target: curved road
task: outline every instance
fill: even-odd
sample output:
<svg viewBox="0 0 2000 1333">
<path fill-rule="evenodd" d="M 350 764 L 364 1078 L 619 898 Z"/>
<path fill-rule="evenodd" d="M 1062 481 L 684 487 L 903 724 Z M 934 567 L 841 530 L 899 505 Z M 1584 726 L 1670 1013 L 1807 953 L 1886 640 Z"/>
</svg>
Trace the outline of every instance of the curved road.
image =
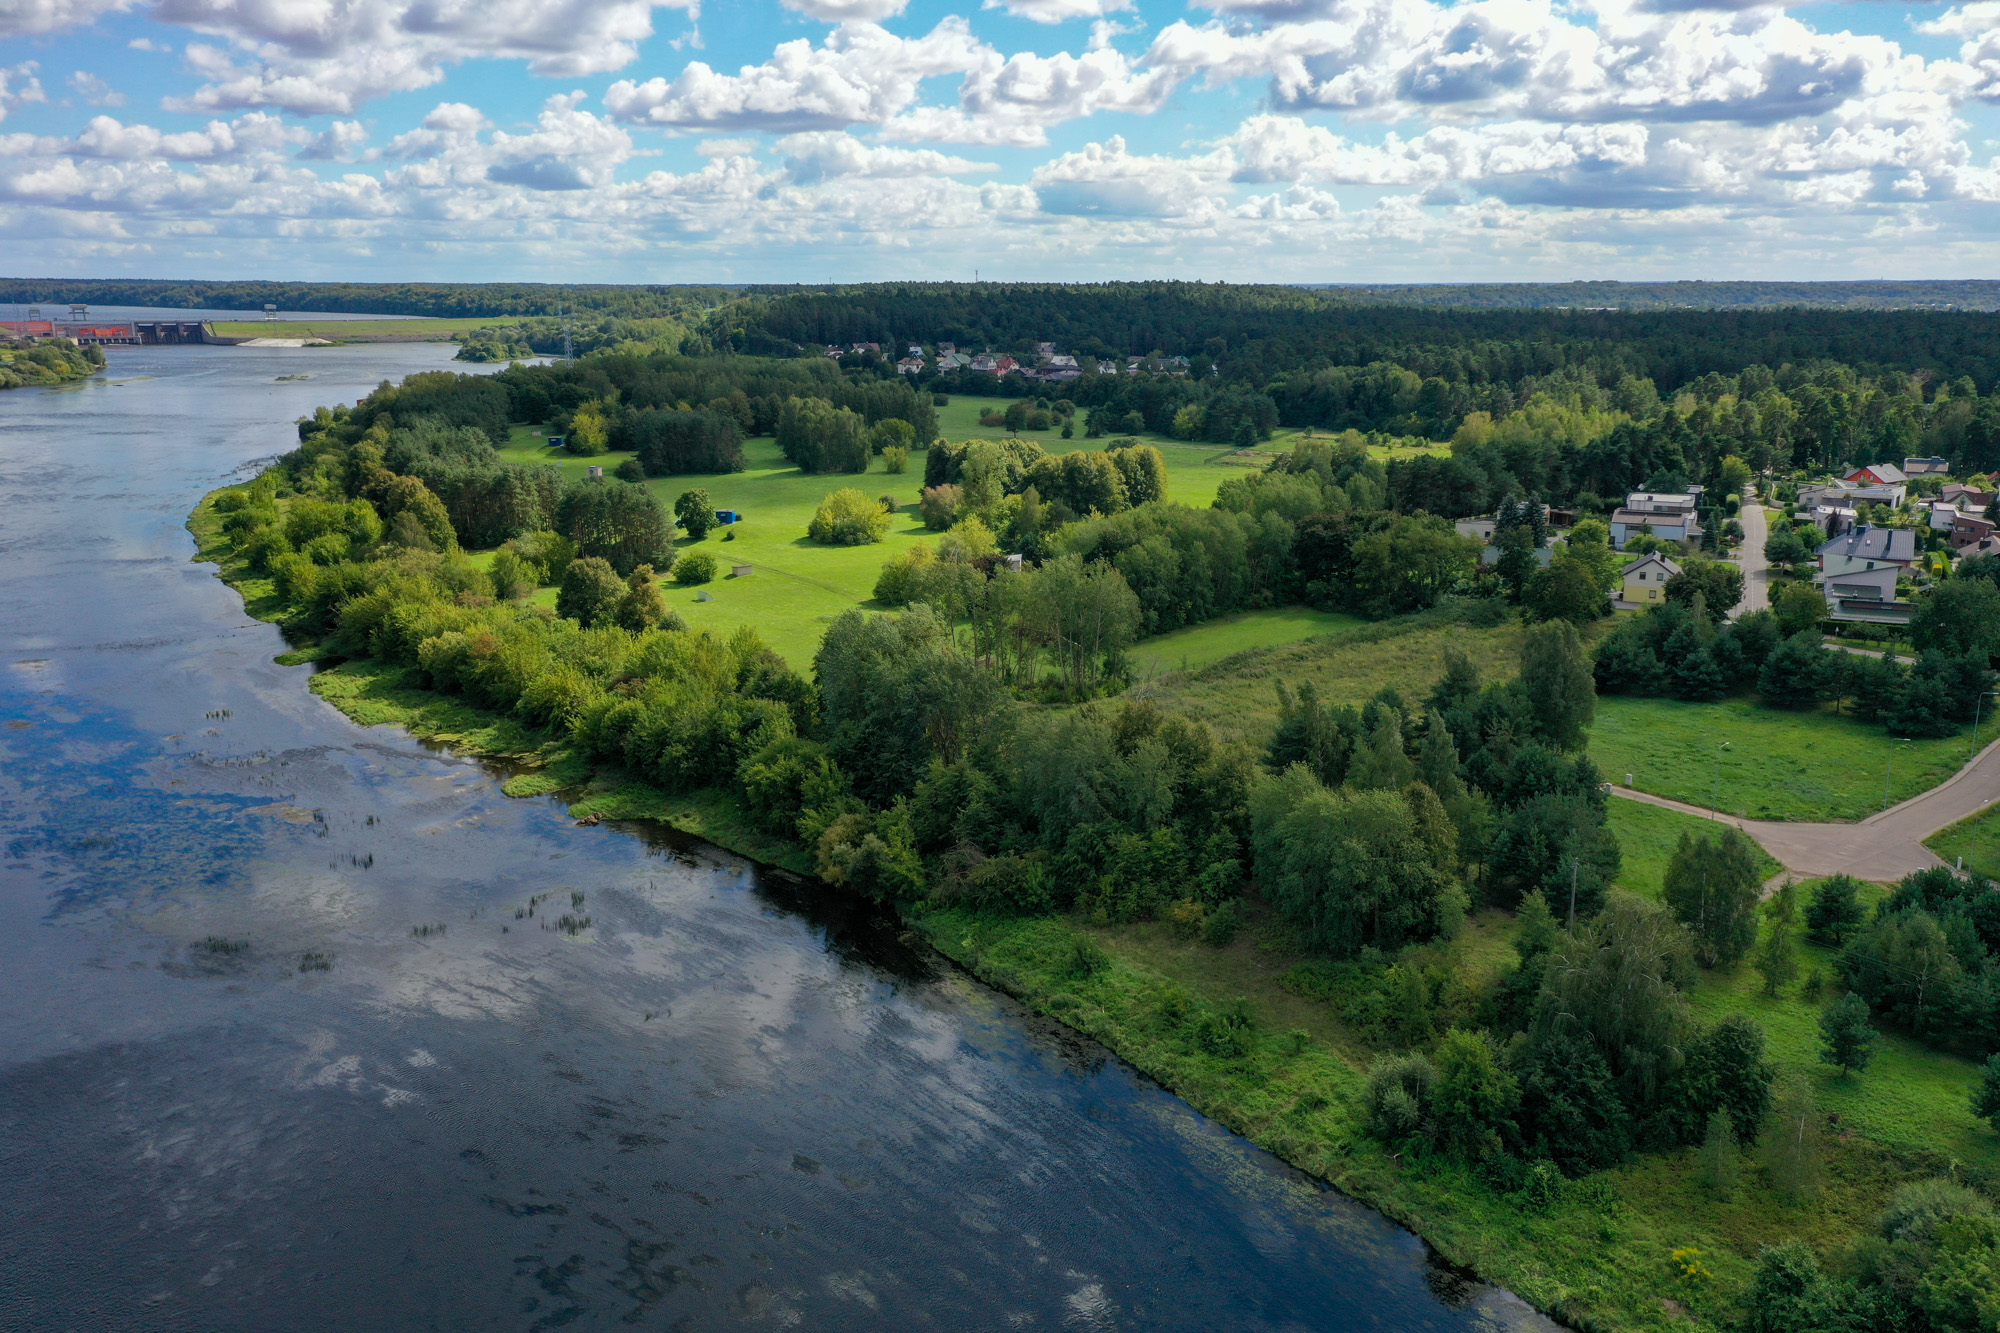
<svg viewBox="0 0 2000 1333">
<path fill-rule="evenodd" d="M 1951 778 L 1940 785 L 1856 823 L 1805 823 L 1748 820 L 1727 816 L 1721 818 L 1746 832 L 1791 873 L 1803 878 L 1843 873 L 1871 881 L 1889 881 L 1944 862 L 1923 845 L 1922 840 L 2000 800 L 2000 740 L 1994 741 Z M 1713 811 L 1626 788 L 1612 787 L 1614 795 L 1706 818 L 1716 818 Z"/>
</svg>

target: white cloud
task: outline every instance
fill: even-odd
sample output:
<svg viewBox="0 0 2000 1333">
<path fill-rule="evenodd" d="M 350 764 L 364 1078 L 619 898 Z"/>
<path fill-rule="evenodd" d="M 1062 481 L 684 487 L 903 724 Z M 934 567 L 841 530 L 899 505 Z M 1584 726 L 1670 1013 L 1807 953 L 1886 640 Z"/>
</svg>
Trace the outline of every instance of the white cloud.
<svg viewBox="0 0 2000 1333">
<path fill-rule="evenodd" d="M 0 0 L 0 38 L 43 34 L 90 23 L 101 15 L 130 8 L 137 0 Z"/>
<path fill-rule="evenodd" d="M 812 184 L 838 177 L 860 176 L 874 179 L 968 174 L 997 171 L 997 164 L 972 161 L 933 150 L 872 146 L 841 131 L 819 131 L 792 135 L 777 141 L 777 151 L 784 155 L 787 174 L 794 183 Z"/>
<path fill-rule="evenodd" d="M 697 0 L 338 0 L 315 4 L 271 3 L 267 0 L 158 0 L 153 17 L 228 41 L 228 49 L 192 43 L 187 50 L 188 63 L 206 82 L 190 96 L 173 100 L 171 109 L 200 110 L 270 106 L 304 114 L 350 114 L 363 100 L 439 83 L 447 65 L 475 57 L 522 59 L 539 75 L 573 77 L 618 69 L 636 57 L 638 42 L 651 35 L 653 8 L 693 9 Z"/>
<path fill-rule="evenodd" d="M 1231 163 L 1226 151 L 1206 158 L 1186 160 L 1131 154 L 1122 136 L 1116 136 L 1063 155 L 1036 169 L 1030 180 L 1043 212 L 1091 217 L 1167 219 L 1210 213 L 1215 209 L 1217 194 L 1227 178 Z"/>
<path fill-rule="evenodd" d="M 907 6 L 908 0 L 781 0 L 785 7 L 815 19 L 830 23 L 861 22 L 875 22 L 901 14 Z"/>
<path fill-rule="evenodd" d="M 335 121 L 326 129 L 313 137 L 298 154 L 301 159 L 344 162 L 356 160 L 358 149 L 368 140 L 368 132 L 361 123 L 354 121 Z"/>
<path fill-rule="evenodd" d="M 1123 54 L 1103 46 L 1080 55 L 1020 53 L 1003 59 L 988 47 L 962 80 L 957 107 L 916 107 L 884 125 L 883 132 L 888 138 L 1022 146 L 1045 145 L 1049 126 L 1105 111 L 1147 114 L 1163 105 L 1181 79 L 1174 71 L 1135 69 Z"/>
<path fill-rule="evenodd" d="M 983 9 L 1001 9 L 1015 16 L 1046 24 L 1054 24 L 1080 18 L 1099 18 L 1112 12 L 1132 9 L 1131 0 L 983 0 Z"/>
<path fill-rule="evenodd" d="M 169 46 L 158 43 L 145 37 L 131 39 L 127 44 L 127 49 L 155 53 L 169 53 L 173 49 Z"/>
<path fill-rule="evenodd" d="M 0 157 L 63 157 L 136 162 L 190 162 L 270 158 L 293 146 L 311 141 L 307 130 L 286 124 L 279 116 L 255 111 L 232 122 L 212 121 L 200 130 L 165 132 L 149 125 L 124 123 L 107 115 L 94 116 L 82 132 L 71 138 L 20 134 L 0 137 Z"/>
<path fill-rule="evenodd" d="M 0 121 L 4 120 L 10 111 L 23 105 L 47 101 L 46 96 L 37 77 L 38 64 L 32 60 L 11 66 L 0 66 Z"/>
<path fill-rule="evenodd" d="M 621 80 L 608 89 L 603 100 L 616 119 L 664 127 L 798 131 L 881 123 L 917 100 L 921 80 L 974 68 L 987 48 L 976 42 L 962 17 L 946 17 L 926 36 L 902 39 L 873 24 L 847 24 L 833 31 L 818 48 L 804 38 L 780 44 L 768 63 L 742 67 L 736 75 L 719 74 L 704 62 L 690 62 L 676 79 Z"/>
<path fill-rule="evenodd" d="M 126 100 L 123 93 L 104 80 L 88 72 L 80 70 L 72 72 L 67 81 L 69 87 L 91 105 L 115 107 L 123 105 Z"/>
</svg>

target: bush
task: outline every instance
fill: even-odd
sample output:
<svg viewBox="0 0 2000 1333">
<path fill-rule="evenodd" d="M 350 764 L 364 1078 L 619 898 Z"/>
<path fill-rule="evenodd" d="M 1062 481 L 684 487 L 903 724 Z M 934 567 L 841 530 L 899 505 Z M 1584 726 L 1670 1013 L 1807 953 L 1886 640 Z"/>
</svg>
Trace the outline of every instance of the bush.
<svg viewBox="0 0 2000 1333">
<path fill-rule="evenodd" d="M 1383 1056 L 1377 1059 L 1369 1072 L 1364 1098 L 1369 1133 L 1386 1143 L 1398 1143 L 1421 1131 L 1429 1112 L 1432 1094 L 1437 1078 L 1436 1070 L 1429 1060 L 1421 1054 Z"/>
<path fill-rule="evenodd" d="M 673 577 L 678 584 L 690 586 L 706 583 L 714 579 L 717 566 L 715 557 L 705 552 L 691 552 L 679 557 L 673 568 Z"/>
<path fill-rule="evenodd" d="M 643 468 L 636 458 L 628 458 L 617 465 L 612 474 L 621 481 L 636 483 L 643 482 L 645 478 L 645 473 Z"/>
<path fill-rule="evenodd" d="M 910 450 L 905 445 L 889 445 L 882 450 L 885 474 L 902 474 L 906 472 Z"/>
<path fill-rule="evenodd" d="M 1228 946 L 1240 931 L 1242 923 L 1240 910 L 1236 901 L 1231 900 L 1209 913 L 1201 928 L 1201 938 L 1210 947 L 1219 949 Z"/>
<path fill-rule="evenodd" d="M 889 519 L 877 502 L 855 488 L 842 488 L 831 493 L 822 501 L 808 528 L 808 536 L 815 542 L 832 545 L 856 545 L 880 541 L 887 530 Z"/>
<path fill-rule="evenodd" d="M 1194 900 L 1184 899 L 1172 904 L 1165 914 L 1165 919 L 1177 937 L 1187 941 L 1200 936 L 1209 916 L 1208 908 L 1202 903 Z"/>
</svg>

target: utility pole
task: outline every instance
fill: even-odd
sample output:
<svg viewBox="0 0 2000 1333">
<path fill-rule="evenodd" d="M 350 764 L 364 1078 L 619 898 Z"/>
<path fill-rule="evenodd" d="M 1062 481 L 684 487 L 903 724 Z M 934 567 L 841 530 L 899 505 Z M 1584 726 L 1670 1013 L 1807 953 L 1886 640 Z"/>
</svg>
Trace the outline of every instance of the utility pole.
<svg viewBox="0 0 2000 1333">
<path fill-rule="evenodd" d="M 1720 761 L 1723 752 L 1730 749 L 1730 743 L 1726 741 L 1721 743 L 1716 752 L 1712 790 L 1712 800 L 1711 805 L 1712 817 L 1719 822 L 1719 775 Z"/>
<path fill-rule="evenodd" d="M 1891 779 L 1893 769 L 1893 757 L 1897 746 L 1903 742 L 1903 738 L 1892 738 L 1887 761 L 1885 765 L 1885 784 L 1882 810 L 1886 811 L 1890 807 Z"/>
</svg>

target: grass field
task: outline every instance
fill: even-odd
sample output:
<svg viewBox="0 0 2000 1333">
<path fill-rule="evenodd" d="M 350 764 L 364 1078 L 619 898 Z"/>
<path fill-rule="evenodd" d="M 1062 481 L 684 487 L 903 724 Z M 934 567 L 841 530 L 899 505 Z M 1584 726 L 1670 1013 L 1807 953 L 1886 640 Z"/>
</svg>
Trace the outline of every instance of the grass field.
<svg viewBox="0 0 2000 1333">
<path fill-rule="evenodd" d="M 448 341 L 454 335 L 500 322 L 490 318 L 452 319 L 436 318 L 372 319 L 264 322 L 260 321 L 230 321 L 210 325 L 218 335 L 230 337 L 320 338 L 337 341 Z"/>
<path fill-rule="evenodd" d="M 2000 879 L 2000 805 L 1995 805 L 1938 833 L 1924 844 L 1946 862 L 1956 864 L 1961 856 L 1967 869 L 1990 878 Z"/>
<path fill-rule="evenodd" d="M 1766 707 L 1746 697 L 1705 704 L 1611 696 L 1598 699 L 1589 752 L 1607 779 L 1623 784 L 1629 772 L 1637 789 L 1706 807 L 1715 799 L 1723 812 L 1757 820 L 1854 821 L 1882 809 L 1886 776 L 1891 804 L 1917 794 L 1948 778 L 1967 758 L 1968 738 L 1894 741 L 1880 725 L 1863 723 L 1822 710 L 1797 714 Z M 1990 740 L 2000 728 L 1982 723 L 1982 740 Z"/>
<path fill-rule="evenodd" d="M 914 507 L 922 484 L 923 452 L 912 454 L 909 472 L 890 476 L 877 458 L 868 474 L 806 476 L 785 460 L 769 437 L 745 442 L 745 472 L 653 478 L 646 483 L 669 510 L 682 491 L 705 488 L 715 508 L 735 508 L 745 517 L 736 526 L 712 532 L 701 542 L 678 541 L 678 550 L 710 552 L 725 573 L 705 589 L 715 600 L 698 603 L 695 589 L 666 584 L 667 601 L 691 626 L 726 633 L 748 624 L 797 668 L 807 669 L 827 625 L 845 609 L 870 602 L 882 565 L 917 541 L 937 539 L 924 529 Z M 824 547 L 806 540 L 806 528 L 820 500 L 831 491 L 848 486 L 896 499 L 898 507 L 884 541 L 856 547 Z M 1168 455 L 1170 493 L 1179 501 L 1206 505 L 1222 479 L 1241 470 L 1208 463 L 1185 446 Z M 502 454 L 509 461 L 555 464 L 566 477 L 581 477 L 592 463 L 610 470 L 630 455 L 608 454 L 585 460 L 547 449 L 543 431 L 521 425 Z M 746 578 L 728 577 L 728 566 L 750 564 L 754 572 Z M 1085 442 L 1053 440 L 1054 446 L 1085 447 Z"/>
<path fill-rule="evenodd" d="M 1237 614 L 1144 640 L 1129 654 L 1134 682 L 1144 683 L 1171 672 L 1196 670 L 1243 652 L 1296 642 L 1365 624 L 1357 617 L 1341 613 L 1317 611 L 1300 605 Z"/>
<path fill-rule="evenodd" d="M 1182 710 L 1207 722 L 1222 736 L 1263 746 L 1277 723 L 1278 707 L 1274 681 L 1313 681 L 1324 701 L 1357 705 L 1389 686 L 1413 703 L 1420 701 L 1443 672 L 1443 650 L 1450 645 L 1468 653 L 1487 681 L 1504 681 L 1516 675 L 1522 630 L 1515 623 L 1481 629 L 1452 619 L 1448 613 L 1429 613 L 1381 622 L 1347 622 L 1306 641 L 1243 652 L 1207 667 L 1134 687 L 1133 693 Z M 1206 626 L 1185 633 L 1201 635 Z"/>
<path fill-rule="evenodd" d="M 1621 846 L 1621 868 L 1615 886 L 1655 900 L 1661 897 L 1665 873 L 1681 833 L 1713 837 L 1719 826 L 1713 821 L 1615 796 L 1608 801 L 1608 824 Z M 1757 848 L 1765 879 L 1782 872 L 1782 865 Z"/>
</svg>

